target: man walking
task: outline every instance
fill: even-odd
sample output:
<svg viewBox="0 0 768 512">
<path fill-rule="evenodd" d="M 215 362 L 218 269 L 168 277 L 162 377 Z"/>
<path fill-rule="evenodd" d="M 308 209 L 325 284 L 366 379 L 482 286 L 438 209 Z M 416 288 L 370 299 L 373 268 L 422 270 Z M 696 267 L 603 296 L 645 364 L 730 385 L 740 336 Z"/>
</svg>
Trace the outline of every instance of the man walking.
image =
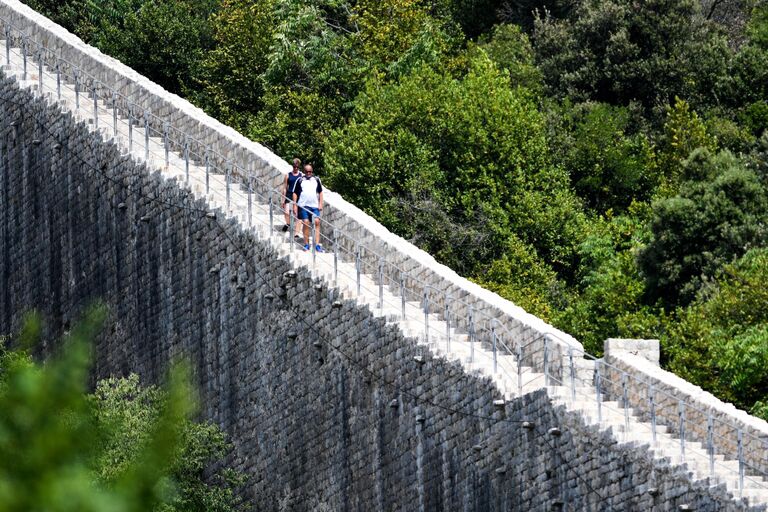
<svg viewBox="0 0 768 512">
<path fill-rule="evenodd" d="M 292 214 L 293 190 L 295 183 L 302 175 L 300 170 L 301 166 L 301 161 L 297 158 L 293 158 L 293 169 L 284 177 L 283 190 L 282 207 L 285 217 L 285 224 L 282 229 L 283 232 L 287 232 L 290 228 L 290 217 Z M 301 223 L 297 222 L 295 228 L 295 238 L 299 240 L 301 239 Z"/>
<path fill-rule="evenodd" d="M 294 210 L 297 216 L 302 221 L 304 240 L 304 250 L 308 251 L 310 247 L 309 235 L 310 229 L 310 223 L 314 222 L 315 228 L 314 241 L 316 252 L 324 252 L 320 241 L 320 218 L 323 207 L 323 191 L 321 181 L 319 178 L 313 175 L 313 167 L 308 164 L 304 166 L 304 174 L 295 181 L 293 192 Z"/>
</svg>

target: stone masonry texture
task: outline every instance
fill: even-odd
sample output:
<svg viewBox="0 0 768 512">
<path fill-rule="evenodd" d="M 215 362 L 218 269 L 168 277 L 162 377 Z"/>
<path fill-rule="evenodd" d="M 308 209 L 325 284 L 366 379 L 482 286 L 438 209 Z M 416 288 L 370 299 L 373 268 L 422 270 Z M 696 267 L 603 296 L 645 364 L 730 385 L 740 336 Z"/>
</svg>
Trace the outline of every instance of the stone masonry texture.
<svg viewBox="0 0 768 512">
<path fill-rule="evenodd" d="M 429 354 L 423 347 L 352 301 L 339 299 L 336 291 L 276 255 L 272 248 L 182 189 L 137 163 L 56 108 L 20 89 L 12 79 L 0 78 L 0 334 L 15 330 L 25 309 L 36 308 L 48 319 L 46 340 L 56 340 L 95 299 L 107 303 L 112 315 L 96 343 L 94 378 L 137 372 L 145 382 L 159 382 L 172 359 L 185 355 L 192 364 L 204 417 L 221 425 L 235 446 L 227 462 L 249 476 L 244 492 L 260 510 L 285 510 L 384 511 L 537 511 L 560 510 L 597 511 L 748 510 L 718 487 L 692 482 L 685 470 L 653 459 L 645 446 L 619 444 L 607 433 L 584 425 L 579 416 L 553 405 L 544 390 L 504 403 L 491 381 Z M 49 341 L 39 349 L 47 356 L 57 348 Z"/>
</svg>

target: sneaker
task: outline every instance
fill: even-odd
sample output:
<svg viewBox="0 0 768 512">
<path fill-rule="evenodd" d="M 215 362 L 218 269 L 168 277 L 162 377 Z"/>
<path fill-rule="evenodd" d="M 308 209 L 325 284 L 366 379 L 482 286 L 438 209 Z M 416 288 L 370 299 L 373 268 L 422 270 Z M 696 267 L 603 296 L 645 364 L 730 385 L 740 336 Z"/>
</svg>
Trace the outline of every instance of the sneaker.
<svg viewBox="0 0 768 512">
<path fill-rule="evenodd" d="M 322 246 L 323 245 L 317 244 L 315 247 L 316 252 L 323 253 L 324 251 L 324 250 Z"/>
<path fill-rule="evenodd" d="M 287 224 L 285 224 L 282 228 L 282 232 L 287 232 L 289 230 L 290 226 Z"/>
<path fill-rule="evenodd" d="M 309 251 L 310 247 L 309 244 L 305 244 L 303 247 L 304 251 Z"/>
</svg>

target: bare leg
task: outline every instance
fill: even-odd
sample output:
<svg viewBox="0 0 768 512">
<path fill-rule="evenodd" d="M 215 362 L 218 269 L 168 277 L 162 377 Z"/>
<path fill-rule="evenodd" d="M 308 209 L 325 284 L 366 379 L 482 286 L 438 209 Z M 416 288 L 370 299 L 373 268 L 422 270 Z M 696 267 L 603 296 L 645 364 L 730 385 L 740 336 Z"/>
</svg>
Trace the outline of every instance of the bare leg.
<svg viewBox="0 0 768 512">
<path fill-rule="evenodd" d="M 305 245 L 309 245 L 309 241 L 310 223 L 309 219 L 306 219 L 301 221 L 303 225 L 303 235 L 304 237 Z"/>
<path fill-rule="evenodd" d="M 315 237 L 314 241 L 313 241 L 315 245 L 319 245 L 320 243 L 321 238 L 320 225 L 320 220 L 319 216 L 314 218 L 315 228 Z"/>
</svg>

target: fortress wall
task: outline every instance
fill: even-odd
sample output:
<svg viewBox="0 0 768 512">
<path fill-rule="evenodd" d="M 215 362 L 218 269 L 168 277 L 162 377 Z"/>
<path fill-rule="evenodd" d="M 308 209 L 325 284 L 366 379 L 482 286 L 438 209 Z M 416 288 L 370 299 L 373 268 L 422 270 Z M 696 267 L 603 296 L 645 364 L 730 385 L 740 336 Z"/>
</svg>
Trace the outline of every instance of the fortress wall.
<svg viewBox="0 0 768 512">
<path fill-rule="evenodd" d="M 172 127 L 177 149 L 181 143 L 182 133 L 200 142 L 193 144 L 192 152 L 202 156 L 206 147 L 221 154 L 221 158 L 212 158 L 222 174 L 226 164 L 222 159 L 249 171 L 239 173 L 257 177 L 271 189 L 276 187 L 290 166 L 266 148 L 249 140 L 231 128 L 220 123 L 186 101 L 168 92 L 118 61 L 85 44 L 75 36 L 16 0 L 1 0 L 0 5 L 0 26 L 8 22 L 25 31 L 30 40 L 40 43 L 48 49 L 46 60 L 52 66 L 59 57 L 73 66 L 63 65 L 63 72 L 70 76 L 75 68 L 96 78 L 104 86 L 101 90 L 104 98 L 111 98 L 111 91 L 116 91 L 135 104 L 134 115 L 138 118 L 144 110 L 150 111 L 164 122 L 152 119 L 153 128 L 160 134 L 166 121 Z M 444 295 L 451 295 L 452 321 L 466 329 L 471 306 L 479 339 L 490 341 L 490 321 L 496 318 L 503 327 L 498 334 L 502 343 L 511 348 L 516 342 L 526 346 L 526 358 L 529 364 L 541 369 L 545 334 L 550 332 L 552 345 L 560 346 L 552 352 L 564 353 L 567 345 L 582 348 L 580 343 L 570 336 L 495 294 L 463 278 L 425 252 L 418 249 L 387 230 L 372 218 L 336 194 L 329 191 L 325 195 L 326 206 L 323 218 L 337 226 L 344 238 L 338 242 L 350 253 L 354 252 L 358 244 L 370 249 L 362 253 L 366 268 L 378 269 L 380 255 L 386 263 L 385 272 L 391 282 L 399 282 L 401 270 L 407 272 L 406 285 L 415 292 L 408 299 L 421 301 L 425 285 L 429 286 L 433 311 L 444 311 Z M 265 193 L 267 189 L 257 186 L 255 190 Z M 553 369 L 557 368 L 557 362 L 550 362 Z"/>
<path fill-rule="evenodd" d="M 34 306 L 50 321 L 43 352 L 54 351 L 53 342 L 94 299 L 104 300 L 112 314 L 95 348 L 95 376 L 140 374 L 145 382 L 158 382 L 170 360 L 184 353 L 191 361 L 201 396 L 202 416 L 221 425 L 235 445 L 229 463 L 250 476 L 245 492 L 261 510 L 276 510 L 281 502 L 287 510 L 392 511 L 677 510 L 685 504 L 697 510 L 746 510 L 717 487 L 691 483 L 684 471 L 653 460 L 645 447 L 618 445 L 609 435 L 584 426 L 579 417 L 553 406 L 543 390 L 497 406 L 498 393 L 490 381 L 422 351 L 420 346 L 352 301 L 339 301 L 335 291 L 275 256 L 271 247 L 219 215 L 213 217 L 202 202 L 128 158 L 66 115 L 0 76 L 0 334 L 16 329 L 23 311 Z"/>
</svg>

